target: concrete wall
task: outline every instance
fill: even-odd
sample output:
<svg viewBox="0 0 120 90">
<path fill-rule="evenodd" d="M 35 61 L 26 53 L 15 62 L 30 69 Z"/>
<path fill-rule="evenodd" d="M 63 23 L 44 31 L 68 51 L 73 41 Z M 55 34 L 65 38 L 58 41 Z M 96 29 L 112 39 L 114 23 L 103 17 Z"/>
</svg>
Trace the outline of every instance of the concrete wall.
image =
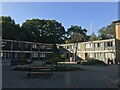
<svg viewBox="0 0 120 90">
<path fill-rule="evenodd" d="M 85 60 L 85 45 L 86 44 L 82 43 L 80 45 L 80 55 L 83 60 Z"/>
<path fill-rule="evenodd" d="M 115 41 L 116 45 L 116 61 L 119 62 L 120 62 L 120 21 L 116 21 L 115 23 L 114 21 L 115 25 L 116 37 L 116 43 Z"/>
</svg>

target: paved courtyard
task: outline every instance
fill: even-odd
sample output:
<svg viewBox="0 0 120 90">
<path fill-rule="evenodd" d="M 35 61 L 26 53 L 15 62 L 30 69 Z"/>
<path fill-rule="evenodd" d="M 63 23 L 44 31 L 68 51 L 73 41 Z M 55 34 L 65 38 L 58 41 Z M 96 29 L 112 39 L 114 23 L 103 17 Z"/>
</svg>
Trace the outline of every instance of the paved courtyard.
<svg viewBox="0 0 120 90">
<path fill-rule="evenodd" d="M 118 65 L 99 66 L 94 66 L 78 65 L 73 65 L 73 66 L 82 68 L 83 70 L 78 71 L 62 72 L 54 72 L 54 76 L 53 77 L 49 79 L 50 78 L 32 78 L 28 79 L 25 71 L 12 71 L 11 68 L 13 67 L 3 67 L 3 84 L 3 88 L 116 88 L 115 84 L 114 86 L 115 81 L 118 77 Z"/>
</svg>

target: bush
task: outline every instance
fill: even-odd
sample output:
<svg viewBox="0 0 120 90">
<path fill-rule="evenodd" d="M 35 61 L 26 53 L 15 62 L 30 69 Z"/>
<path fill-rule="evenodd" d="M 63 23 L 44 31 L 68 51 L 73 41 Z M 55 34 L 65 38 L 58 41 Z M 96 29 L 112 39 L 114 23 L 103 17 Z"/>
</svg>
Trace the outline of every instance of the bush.
<svg viewBox="0 0 120 90">
<path fill-rule="evenodd" d="M 46 64 L 57 64 L 57 61 L 53 60 L 48 60 L 47 59 Z"/>
<path fill-rule="evenodd" d="M 18 59 L 12 59 L 11 61 L 11 65 L 23 65 L 32 63 L 33 62 L 27 59 L 22 59 L 24 60 Z"/>
<path fill-rule="evenodd" d="M 64 65 L 60 66 L 54 66 L 54 71 L 73 71 L 84 70 L 82 69 L 77 67 L 73 67 Z"/>
<path fill-rule="evenodd" d="M 86 62 L 81 62 L 81 64 L 86 65 L 101 65 L 106 66 L 107 64 L 103 61 L 97 60 L 99 59 L 89 58 L 89 60 L 88 58 Z"/>
<path fill-rule="evenodd" d="M 29 66 L 18 65 L 14 67 L 13 70 L 16 71 L 29 71 L 29 67 L 28 69 Z"/>
</svg>

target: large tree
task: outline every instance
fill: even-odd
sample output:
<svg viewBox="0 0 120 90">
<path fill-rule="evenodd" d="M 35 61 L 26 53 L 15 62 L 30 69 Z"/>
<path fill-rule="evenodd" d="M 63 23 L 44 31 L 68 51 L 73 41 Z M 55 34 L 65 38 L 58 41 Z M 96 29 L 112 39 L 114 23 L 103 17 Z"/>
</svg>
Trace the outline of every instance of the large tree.
<svg viewBox="0 0 120 90">
<path fill-rule="evenodd" d="M 98 40 L 98 38 L 94 32 L 93 31 L 91 35 L 89 35 L 89 40 L 92 41 Z"/>
<path fill-rule="evenodd" d="M 72 43 L 83 42 L 88 40 L 88 36 L 86 35 L 87 31 L 86 29 L 82 29 L 81 26 L 74 25 L 76 26 L 71 25 L 71 27 L 67 29 L 67 36 L 68 38 L 66 42 Z"/>
<path fill-rule="evenodd" d="M 78 46 L 78 42 L 88 41 L 86 40 L 88 40 L 88 36 L 86 35 L 87 31 L 86 29 L 82 29 L 81 26 L 75 26 L 77 25 L 73 26 L 73 24 L 70 28 L 68 28 L 67 34 L 68 38 L 69 39 L 65 42 L 67 43 L 74 43 L 75 48 L 74 57 L 74 61 L 76 61 L 76 57 Z"/>
<path fill-rule="evenodd" d="M 57 43 L 62 43 L 64 42 L 65 34 L 65 30 L 61 23 L 58 22 L 54 20 L 43 20 L 37 19 L 33 19 L 31 20 L 26 20 L 22 25 L 22 29 L 23 27 L 24 31 L 28 32 L 26 33 L 27 35 L 27 40 L 29 41 L 33 41 L 46 43 L 50 43 L 54 44 Z"/>
<path fill-rule="evenodd" d="M 12 20 L 10 16 L 1 16 L 0 19 L 0 25 L 2 25 L 2 38 L 5 39 L 18 40 L 22 39 L 21 38 L 20 35 L 21 37 L 21 29 L 19 25 L 20 24 L 15 24 L 15 21 L 13 19 Z"/>
<path fill-rule="evenodd" d="M 98 33 L 99 40 L 100 39 L 108 39 L 115 38 L 115 25 L 112 23 L 106 27 L 101 28 Z"/>
</svg>

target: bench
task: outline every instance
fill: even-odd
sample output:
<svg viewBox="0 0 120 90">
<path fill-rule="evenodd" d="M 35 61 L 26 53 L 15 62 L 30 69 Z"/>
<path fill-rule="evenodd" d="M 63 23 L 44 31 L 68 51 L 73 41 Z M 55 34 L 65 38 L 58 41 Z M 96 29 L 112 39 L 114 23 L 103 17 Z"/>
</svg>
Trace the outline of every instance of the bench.
<svg viewBox="0 0 120 90">
<path fill-rule="evenodd" d="M 46 76 L 51 76 L 49 77 L 53 76 L 53 68 L 49 67 L 29 67 L 29 71 L 27 73 L 27 77 L 29 78 L 35 76 L 43 76 L 41 77 Z"/>
</svg>

